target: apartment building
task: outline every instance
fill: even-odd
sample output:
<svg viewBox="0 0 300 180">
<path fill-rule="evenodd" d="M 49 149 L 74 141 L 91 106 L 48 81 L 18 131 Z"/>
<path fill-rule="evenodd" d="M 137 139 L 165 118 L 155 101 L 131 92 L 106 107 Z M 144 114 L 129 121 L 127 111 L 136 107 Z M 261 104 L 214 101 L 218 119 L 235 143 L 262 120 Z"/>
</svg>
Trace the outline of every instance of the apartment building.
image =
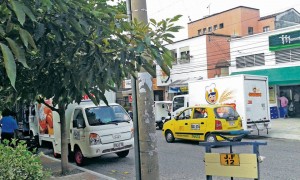
<svg viewBox="0 0 300 180">
<path fill-rule="evenodd" d="M 260 17 L 260 13 L 259 9 L 248 7 L 243 6 L 239 6 L 222 12 L 207 16 L 189 23 L 188 24 L 188 37 L 194 37 L 199 35 L 215 33 L 219 34 L 228 35 L 235 37 L 240 37 L 255 34 L 277 29 L 284 28 L 290 26 L 295 25 L 300 23 L 300 13 L 293 8 L 277 13 L 262 17 Z"/>
</svg>

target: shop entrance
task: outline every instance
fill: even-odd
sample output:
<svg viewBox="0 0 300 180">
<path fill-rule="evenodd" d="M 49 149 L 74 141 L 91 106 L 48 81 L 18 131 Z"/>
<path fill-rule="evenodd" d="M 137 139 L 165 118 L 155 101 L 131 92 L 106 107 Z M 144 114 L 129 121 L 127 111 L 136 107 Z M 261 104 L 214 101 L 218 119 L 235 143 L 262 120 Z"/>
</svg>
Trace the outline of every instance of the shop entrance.
<svg viewBox="0 0 300 180">
<path fill-rule="evenodd" d="M 295 85 L 293 86 L 280 86 L 279 89 L 280 93 L 284 93 L 284 94 L 287 98 L 289 100 L 289 104 L 288 113 L 289 117 L 295 117 L 299 118 L 300 116 L 300 85 Z"/>
</svg>

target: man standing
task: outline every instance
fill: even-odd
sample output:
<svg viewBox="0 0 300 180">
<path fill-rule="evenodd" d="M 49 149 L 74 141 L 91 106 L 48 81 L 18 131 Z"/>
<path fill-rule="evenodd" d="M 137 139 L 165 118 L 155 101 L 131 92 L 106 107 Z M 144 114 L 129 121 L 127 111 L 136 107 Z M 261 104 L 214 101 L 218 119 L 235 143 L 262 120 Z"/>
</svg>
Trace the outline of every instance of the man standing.
<svg viewBox="0 0 300 180">
<path fill-rule="evenodd" d="M 288 99 L 283 95 L 285 94 L 281 93 L 281 97 L 279 98 L 281 106 L 282 107 L 284 112 L 284 116 L 282 117 L 287 118 L 288 116 Z"/>
<path fill-rule="evenodd" d="M 13 137 L 14 139 L 14 136 L 18 129 L 18 126 L 16 121 L 12 116 L 11 110 L 5 109 L 2 113 L 3 118 L 0 120 L 0 124 L 2 128 L 1 137 L 1 141 L 5 140 L 5 139 L 9 140 L 10 143 Z"/>
</svg>

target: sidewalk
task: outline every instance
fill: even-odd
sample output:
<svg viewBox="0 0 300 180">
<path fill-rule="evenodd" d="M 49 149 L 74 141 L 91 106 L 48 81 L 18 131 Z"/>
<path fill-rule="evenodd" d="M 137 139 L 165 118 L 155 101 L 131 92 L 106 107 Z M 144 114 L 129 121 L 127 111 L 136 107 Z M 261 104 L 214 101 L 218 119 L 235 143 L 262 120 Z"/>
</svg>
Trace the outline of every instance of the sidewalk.
<svg viewBox="0 0 300 180">
<path fill-rule="evenodd" d="M 278 118 L 280 119 L 275 119 L 271 120 L 271 128 L 268 135 L 266 135 L 272 138 L 280 138 L 287 139 L 300 140 L 300 118 L 286 118 L 288 119 Z"/>
<path fill-rule="evenodd" d="M 42 155 L 41 158 L 42 164 L 44 168 L 50 170 L 51 173 L 52 171 L 52 177 L 51 175 L 50 180 L 57 180 L 55 179 L 61 180 L 59 179 L 68 180 L 115 180 L 115 179 L 89 170 L 81 167 L 76 166 L 70 163 L 69 164 L 69 170 L 71 171 L 70 175 L 64 176 L 59 176 L 61 169 L 61 163 L 60 159 L 56 159 L 47 155 Z"/>
</svg>

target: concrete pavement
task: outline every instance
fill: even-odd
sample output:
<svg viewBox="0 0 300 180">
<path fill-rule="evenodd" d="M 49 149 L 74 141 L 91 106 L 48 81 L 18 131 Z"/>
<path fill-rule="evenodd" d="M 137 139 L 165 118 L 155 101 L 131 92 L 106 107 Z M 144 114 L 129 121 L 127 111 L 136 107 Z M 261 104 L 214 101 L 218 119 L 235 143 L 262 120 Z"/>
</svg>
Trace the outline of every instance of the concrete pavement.
<svg viewBox="0 0 300 180">
<path fill-rule="evenodd" d="M 280 119 L 275 119 L 271 120 L 271 128 L 269 133 L 270 134 L 266 135 L 272 138 L 280 138 L 287 139 L 300 140 L 300 118 L 286 118 L 288 119 L 278 118 Z"/>
<path fill-rule="evenodd" d="M 61 161 L 60 159 L 56 159 L 47 155 L 42 155 L 41 158 L 42 164 L 44 168 L 45 169 L 49 170 L 52 174 L 50 178 L 50 180 L 57 180 L 55 179 L 64 180 L 117 180 L 115 179 L 98 173 L 81 167 L 79 167 L 69 163 L 69 169 L 71 173 L 68 174 L 70 175 L 62 176 L 59 175 L 61 171 Z"/>
<path fill-rule="evenodd" d="M 70 175 L 59 177 L 58 175 L 60 171 L 61 166 L 60 163 L 60 159 L 56 159 L 47 155 L 42 155 L 41 159 L 44 168 L 50 170 L 53 175 L 49 178 L 52 180 L 56 179 L 73 180 L 114 180 L 116 179 L 85 169 L 86 168 L 79 167 L 69 163 L 69 167 L 71 171 Z M 278 138 L 298 140 L 300 141 L 300 118 L 289 118 L 285 119 L 279 118 L 281 119 L 275 119 L 271 120 L 271 129 L 269 130 L 269 134 L 266 134 L 266 131 L 260 133 L 262 136 L 266 136 L 272 138 Z"/>
</svg>

